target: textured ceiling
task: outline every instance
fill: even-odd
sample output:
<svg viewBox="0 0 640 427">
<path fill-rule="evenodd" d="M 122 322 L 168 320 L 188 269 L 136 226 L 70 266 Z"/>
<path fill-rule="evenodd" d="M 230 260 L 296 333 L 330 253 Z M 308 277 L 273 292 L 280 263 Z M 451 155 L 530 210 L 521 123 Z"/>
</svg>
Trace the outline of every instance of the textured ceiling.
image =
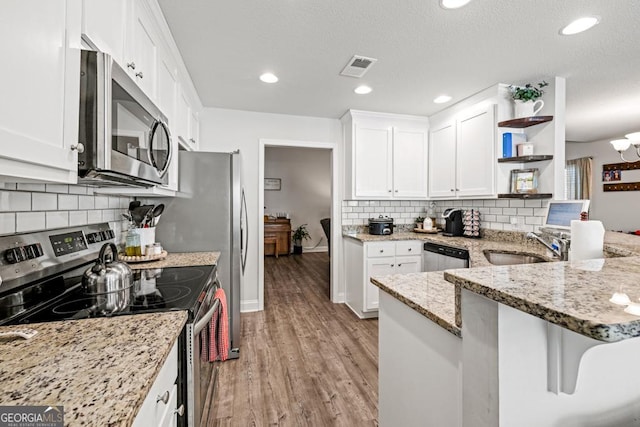
<svg viewBox="0 0 640 427">
<path fill-rule="evenodd" d="M 565 76 L 567 83 L 567 141 L 592 141 L 622 135 L 626 132 L 640 129 L 640 0 L 473 0 L 468 6 L 455 10 L 443 10 L 435 0 L 158 0 L 204 106 L 298 115 L 339 118 L 348 108 L 419 115 L 431 115 L 468 96 L 496 83 L 524 83 L 554 76 Z M 379 59 L 363 78 L 357 79 L 338 75 L 354 53 Z M 558 35 L 559 29 L 574 19 L 587 14 L 600 15 L 601 23 L 590 31 L 570 37 Z M 266 85 L 256 78 L 265 71 L 271 71 L 281 79 L 277 84 Z M 356 95 L 352 90 L 361 83 L 371 86 L 374 92 L 365 96 Z M 444 92 L 454 97 L 448 104 L 435 104 L 431 101 Z"/>
</svg>

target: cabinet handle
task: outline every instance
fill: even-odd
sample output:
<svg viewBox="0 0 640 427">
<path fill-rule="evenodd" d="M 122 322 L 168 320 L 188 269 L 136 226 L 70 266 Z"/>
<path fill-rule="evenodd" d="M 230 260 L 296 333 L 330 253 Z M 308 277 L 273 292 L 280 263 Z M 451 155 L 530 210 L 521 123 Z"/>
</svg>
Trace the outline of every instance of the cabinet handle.
<svg viewBox="0 0 640 427">
<path fill-rule="evenodd" d="M 169 400 L 169 395 L 170 395 L 169 391 L 164 391 L 166 392 L 161 395 L 158 395 L 156 400 L 156 404 L 157 403 L 161 401 L 165 404 L 167 404 Z"/>
<path fill-rule="evenodd" d="M 127 67 L 132 69 L 134 70 L 136 69 L 136 65 L 135 62 L 131 61 L 133 62 L 127 63 Z"/>
<path fill-rule="evenodd" d="M 196 141 L 194 140 L 196 139 L 190 138 L 189 141 L 194 144 L 195 144 Z"/>
<path fill-rule="evenodd" d="M 455 190 L 457 191 L 461 191 L 457 188 Z"/>
<path fill-rule="evenodd" d="M 452 192 L 456 191 L 454 189 L 450 189 L 451 193 Z"/>
<path fill-rule="evenodd" d="M 180 407 L 175 410 L 174 409 L 174 413 L 181 417 L 184 415 L 184 404 L 181 404 Z"/>
<path fill-rule="evenodd" d="M 394 264 L 389 265 L 392 267 L 394 267 Z"/>
<path fill-rule="evenodd" d="M 143 79 L 144 75 L 143 77 L 143 72 L 137 72 L 139 73 L 135 73 L 135 76 L 141 78 L 139 79 Z"/>
<path fill-rule="evenodd" d="M 395 190 L 396 194 L 398 191 L 399 190 Z"/>
<path fill-rule="evenodd" d="M 75 144 L 77 145 L 71 145 L 70 148 L 72 151 L 77 150 L 79 154 L 80 153 L 84 153 L 85 149 L 85 148 L 84 144 L 80 143 Z"/>
<path fill-rule="evenodd" d="M 391 193 L 392 191 L 393 190 L 389 189 L 388 192 Z"/>
<path fill-rule="evenodd" d="M 412 250 L 412 248 L 408 248 L 408 251 L 411 252 Z"/>
<path fill-rule="evenodd" d="M 381 249 L 380 252 L 381 253 L 383 253 L 385 251 Z"/>
<path fill-rule="evenodd" d="M 398 267 L 401 267 L 401 264 L 398 264 Z"/>
</svg>

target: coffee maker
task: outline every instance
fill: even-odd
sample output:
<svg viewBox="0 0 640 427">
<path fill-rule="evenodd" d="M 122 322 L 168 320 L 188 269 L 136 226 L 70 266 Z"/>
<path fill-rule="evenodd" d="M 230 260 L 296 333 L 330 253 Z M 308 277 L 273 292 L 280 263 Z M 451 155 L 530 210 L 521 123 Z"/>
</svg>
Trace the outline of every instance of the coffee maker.
<svg viewBox="0 0 640 427">
<path fill-rule="evenodd" d="M 462 236 L 463 234 L 462 210 L 455 208 L 448 208 L 443 212 L 442 216 L 445 220 L 445 228 L 443 234 L 445 236 Z"/>
</svg>

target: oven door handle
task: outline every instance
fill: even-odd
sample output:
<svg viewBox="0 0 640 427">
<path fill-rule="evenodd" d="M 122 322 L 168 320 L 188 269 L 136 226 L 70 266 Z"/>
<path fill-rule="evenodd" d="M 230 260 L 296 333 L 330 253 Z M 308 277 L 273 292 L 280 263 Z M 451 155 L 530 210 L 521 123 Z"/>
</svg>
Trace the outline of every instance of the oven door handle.
<svg viewBox="0 0 640 427">
<path fill-rule="evenodd" d="M 220 304 L 220 300 L 215 298 L 212 308 L 206 313 L 204 317 L 195 324 L 193 331 L 194 336 L 200 333 L 201 330 L 209 324 Z"/>
</svg>

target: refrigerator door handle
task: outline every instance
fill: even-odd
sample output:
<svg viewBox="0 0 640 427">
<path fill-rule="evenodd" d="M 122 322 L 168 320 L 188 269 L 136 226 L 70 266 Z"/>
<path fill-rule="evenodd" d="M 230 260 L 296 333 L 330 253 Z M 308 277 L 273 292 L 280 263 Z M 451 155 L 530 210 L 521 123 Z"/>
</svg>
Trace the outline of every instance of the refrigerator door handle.
<svg viewBox="0 0 640 427">
<path fill-rule="evenodd" d="M 242 273 L 244 274 L 246 263 L 247 256 L 248 236 L 248 222 L 245 192 L 243 187 L 241 197 L 240 237 L 241 255 L 241 259 Z"/>
</svg>

